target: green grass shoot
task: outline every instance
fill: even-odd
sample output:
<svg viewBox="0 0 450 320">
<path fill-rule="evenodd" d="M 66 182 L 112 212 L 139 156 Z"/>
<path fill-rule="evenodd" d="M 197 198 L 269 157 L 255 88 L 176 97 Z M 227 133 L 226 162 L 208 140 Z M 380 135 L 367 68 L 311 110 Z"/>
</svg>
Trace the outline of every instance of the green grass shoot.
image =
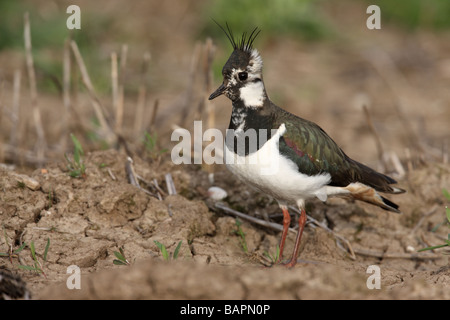
<svg viewBox="0 0 450 320">
<path fill-rule="evenodd" d="M 118 265 L 130 265 L 130 262 L 126 259 L 123 248 L 119 248 L 119 252 L 115 251 L 113 252 L 117 259 L 115 259 L 113 260 L 113 264 Z"/>
<path fill-rule="evenodd" d="M 82 159 L 82 156 L 84 156 L 84 152 L 80 142 L 79 141 L 74 134 L 70 134 L 71 139 L 74 145 L 73 158 L 74 159 L 70 159 L 70 158 L 66 153 L 65 156 L 67 163 L 67 167 L 69 171 L 69 175 L 72 177 L 77 178 L 85 178 L 86 174 L 85 172 L 86 170 L 85 166 Z"/>
<path fill-rule="evenodd" d="M 248 253 L 248 248 L 245 236 L 245 234 L 242 229 L 241 227 L 242 223 L 237 217 L 235 223 L 237 227 L 237 230 L 234 232 L 239 236 L 239 240 L 243 250 L 246 253 Z"/>
<path fill-rule="evenodd" d="M 38 259 L 34 243 L 35 242 L 31 241 L 29 246 L 34 263 L 32 266 L 28 265 L 19 265 L 19 268 L 25 270 L 34 271 L 37 273 L 42 273 L 46 279 L 47 277 L 43 269 L 43 265 Z M 43 257 L 43 259 L 44 264 L 47 260 L 48 251 L 50 246 L 50 240 L 48 237 L 46 246 L 44 250 Z"/>
<path fill-rule="evenodd" d="M 280 255 L 280 248 L 278 244 L 276 247 L 276 253 L 273 255 L 266 251 L 265 250 L 264 254 L 274 265 L 279 259 Z"/>
<path fill-rule="evenodd" d="M 161 243 L 155 240 L 154 242 L 160 251 L 162 255 L 164 260 L 168 261 L 170 260 L 170 256 L 165 246 Z M 182 241 L 180 241 L 175 249 L 174 254 L 173 252 L 172 259 L 175 260 L 176 260 L 179 254 L 179 252 L 181 247 Z"/>
</svg>

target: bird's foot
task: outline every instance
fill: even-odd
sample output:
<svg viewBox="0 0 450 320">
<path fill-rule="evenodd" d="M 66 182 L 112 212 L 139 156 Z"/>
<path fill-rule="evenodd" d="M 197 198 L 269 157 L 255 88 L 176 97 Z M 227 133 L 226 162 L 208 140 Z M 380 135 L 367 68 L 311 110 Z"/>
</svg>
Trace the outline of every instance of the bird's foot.
<svg viewBox="0 0 450 320">
<path fill-rule="evenodd" d="M 288 261 L 288 262 L 281 264 L 285 267 L 289 269 L 294 267 L 297 263 L 297 260 L 296 259 L 292 259 Z"/>
</svg>

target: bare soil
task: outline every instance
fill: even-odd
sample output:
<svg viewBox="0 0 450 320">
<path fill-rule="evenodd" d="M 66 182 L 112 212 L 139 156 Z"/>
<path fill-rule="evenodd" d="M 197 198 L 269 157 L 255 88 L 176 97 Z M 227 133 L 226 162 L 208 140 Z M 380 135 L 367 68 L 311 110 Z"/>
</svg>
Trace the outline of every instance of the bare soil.
<svg viewBox="0 0 450 320">
<path fill-rule="evenodd" d="M 188 34 L 199 20 L 195 9 L 156 2 L 151 5 L 130 7 L 127 13 L 133 18 L 128 27 L 141 42 L 129 43 L 130 59 L 127 79 L 131 82 L 138 78 L 141 55 L 146 49 L 147 30 L 165 30 L 151 36 L 153 58 L 150 70 L 152 81 L 149 91 L 147 117 L 156 98 L 160 101 L 154 129 L 158 134 L 158 148 L 169 149 L 158 160 L 141 152 L 143 140 L 132 135 L 137 100 L 135 92 L 125 95 L 124 136 L 132 149 L 135 172 L 151 185 L 155 180 L 162 190 L 160 200 L 129 184 L 125 171 L 127 156 L 122 147 L 104 150 L 84 136 L 94 114 L 89 98 L 82 91 L 77 96 L 69 127 L 64 128 L 61 121 L 62 100 L 57 94 L 39 93 L 39 105 L 44 120 L 49 162 L 40 166 L 33 159 L 35 137 L 27 83 L 22 84 L 19 147 L 28 152 L 15 159 L 7 147 L 12 125 L 7 115 L 0 118 L 0 161 L 16 165 L 11 169 L 0 166 L 0 218 L 3 229 L 0 239 L 0 252 L 8 252 L 7 240 L 16 249 L 23 243 L 34 243 L 44 274 L 21 269 L 19 265 L 34 265 L 28 246 L 12 260 L 0 255 L 0 267 L 19 275 L 26 283 L 34 299 L 450 299 L 450 274 L 448 249 L 417 253 L 420 248 L 444 243 L 449 230 L 445 223 L 445 200 L 441 189 L 450 190 L 450 166 L 448 162 L 450 61 L 448 56 L 450 35 L 419 31 L 412 34 L 383 25 L 383 30 L 372 32 L 365 28 L 365 10 L 352 2 L 329 11 L 341 37 L 337 42 L 307 43 L 290 38 L 269 39 L 263 44 L 255 43 L 265 61 L 264 78 L 270 98 L 289 111 L 319 124 L 353 158 L 394 177 L 408 193 L 389 198 L 400 205 L 402 214 L 390 213 L 364 203 L 329 198 L 326 204 L 312 200 L 307 206 L 308 215 L 326 226 L 329 230 L 308 222 L 303 237 L 299 265 L 289 270 L 280 265 L 271 266 L 266 253 L 274 254 L 280 233 L 241 219 L 247 250 L 243 249 L 235 217 L 217 208 L 207 192 L 212 185 L 223 188 L 229 194 L 221 203 L 231 208 L 260 219 L 281 223 L 281 213 L 275 201 L 250 189 L 221 166 L 175 165 L 170 161 L 170 134 L 176 125 L 193 130 L 193 120 L 208 119 L 206 112 L 199 114 L 201 102 L 222 79 L 213 79 L 213 88 L 204 88 L 203 70 L 192 75 L 191 60 L 196 48 Z M 12 102 L 12 78 L 15 68 L 20 68 L 24 79 L 23 57 L 14 52 L 0 52 L 0 60 L 6 80 L 1 89 L 6 115 Z M 86 175 L 82 178 L 70 178 L 64 153 L 73 151 L 67 132 L 75 132 L 85 148 Z M 227 127 L 231 110 L 230 102 L 224 97 L 214 100 L 215 126 L 221 130 Z M 81 268 L 81 289 L 69 290 L 66 285 L 67 269 L 71 264 Z M 380 266 L 381 289 L 369 289 L 367 268 L 372 265 Z M 181 240 L 179 256 L 165 261 L 154 241 L 164 244 L 171 256 Z M 122 247 L 130 266 L 113 265 L 114 253 Z M 29 189 L 17 176 L 20 172 L 40 183 L 36 190 Z M 172 175 L 178 195 L 169 195 L 164 176 Z M 111 5 L 103 9 L 119 21 L 122 6 Z M 107 65 L 112 45 L 104 42 L 99 51 Z M 290 257 L 296 233 L 289 233 L 284 258 Z M 230 48 L 218 47 L 215 58 L 225 62 Z M 361 105 L 367 105 L 376 134 L 370 130 Z M 361 21 L 347 19 L 348 13 L 363 12 Z M 42 260 L 48 238 L 50 242 L 47 261 Z M 143 188 L 156 194 L 155 187 L 140 183 Z M 86 3 L 83 8 L 94 12 L 99 9 Z M 149 20 L 148 13 L 156 10 L 159 16 Z M 110 98 L 101 96 L 101 100 L 108 109 Z M 383 150 L 377 150 L 376 137 L 380 139 Z M 214 169 L 214 183 L 207 175 Z M 64 151 L 59 143 L 67 137 Z"/>
<path fill-rule="evenodd" d="M 332 227 L 335 232 L 349 240 L 353 249 L 357 252 L 356 260 L 352 260 L 348 252 L 340 248 L 334 236 L 326 231 L 311 224 L 306 228 L 301 251 L 301 262 L 294 269 L 288 270 L 282 266 L 267 267 L 270 261 L 265 258 L 265 252 L 274 253 L 280 234 L 245 222 L 241 225 L 249 252 L 243 251 L 234 218 L 214 209 L 213 200 L 205 198 L 203 186 L 209 184 L 207 174 L 200 170 L 183 169 L 169 164 L 155 165 L 135 159 L 135 171 L 147 181 L 158 180 L 164 190 L 164 174 L 170 172 L 181 195 L 164 196 L 163 201 L 152 197 L 128 183 L 124 173 L 125 154 L 111 150 L 90 153 L 86 159 L 86 178 L 71 178 L 62 164 L 51 165 L 45 171 L 37 170 L 30 175 L 40 183 L 41 189 L 34 191 L 18 184 L 17 179 L 11 172 L 2 169 L 2 208 L 3 224 L 9 238 L 17 241 L 34 242 L 40 262 L 49 237 L 50 244 L 47 260 L 43 265 L 45 276 L 29 271 L 19 271 L 35 299 L 47 299 L 298 299 L 330 298 L 335 299 L 448 299 L 449 272 L 448 257 L 442 254 L 421 254 L 419 258 L 408 257 L 411 246 L 415 250 L 424 246 L 423 240 L 437 245 L 445 235 L 444 228 L 435 233 L 428 232 L 430 227 L 442 222 L 441 205 L 437 212 L 428 217 L 416 228 L 419 221 L 429 208 L 421 205 L 423 195 L 437 195 L 433 202 L 440 203 L 440 187 L 450 180 L 450 168 L 439 165 L 425 167 L 409 174 L 408 179 L 415 191 L 398 198 L 405 214 L 392 214 L 364 204 L 332 200 L 327 206 L 315 201 L 309 208 L 310 215 Z M 240 204 L 251 213 L 260 215 L 278 213 L 276 205 L 266 197 L 255 193 L 229 175 L 225 170 L 216 173 L 216 185 L 225 187 L 229 193 L 226 203 L 235 207 Z M 365 273 L 369 265 L 378 265 L 381 271 L 381 290 L 369 290 L 365 284 L 369 275 Z M 81 290 L 70 290 L 66 287 L 67 269 L 72 264 L 81 268 Z M 164 244 L 172 254 L 178 242 L 182 241 L 180 253 L 176 260 L 165 261 L 154 241 Z M 114 253 L 121 247 L 132 266 L 113 266 Z M 17 270 L 18 262 L 1 259 L 2 266 Z M 21 253 L 22 264 L 33 265 L 30 254 Z M 423 182 L 431 176 L 437 176 L 433 190 Z M 291 251 L 296 234 L 289 234 L 286 253 Z M 116 180 L 111 179 L 108 169 L 112 172 Z M 380 257 L 370 257 L 365 254 L 374 254 Z"/>
</svg>

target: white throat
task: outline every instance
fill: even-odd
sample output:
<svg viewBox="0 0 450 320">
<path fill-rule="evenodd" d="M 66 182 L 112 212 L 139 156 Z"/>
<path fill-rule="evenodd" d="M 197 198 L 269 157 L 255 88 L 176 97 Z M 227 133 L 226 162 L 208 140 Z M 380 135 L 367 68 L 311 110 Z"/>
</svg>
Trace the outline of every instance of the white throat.
<svg viewBox="0 0 450 320">
<path fill-rule="evenodd" d="M 246 107 L 262 107 L 264 103 L 265 98 L 266 98 L 264 90 L 264 85 L 262 81 L 259 81 L 255 82 L 251 82 L 247 83 L 244 87 L 240 88 L 240 97 L 241 99 L 244 103 Z"/>
</svg>

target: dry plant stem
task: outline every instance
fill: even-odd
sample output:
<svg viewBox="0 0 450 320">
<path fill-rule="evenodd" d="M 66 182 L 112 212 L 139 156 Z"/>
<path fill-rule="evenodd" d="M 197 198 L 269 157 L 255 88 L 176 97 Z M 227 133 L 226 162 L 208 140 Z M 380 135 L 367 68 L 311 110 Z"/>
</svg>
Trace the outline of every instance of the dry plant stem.
<svg viewBox="0 0 450 320">
<path fill-rule="evenodd" d="M 166 183 L 169 195 L 176 195 L 177 193 L 172 177 L 173 176 L 169 173 L 168 172 L 165 176 Z"/>
<path fill-rule="evenodd" d="M 127 157 L 127 161 L 125 165 L 125 169 L 126 173 L 129 183 L 135 186 L 140 190 L 151 196 L 156 198 L 160 200 L 162 200 L 163 199 L 159 196 L 161 195 L 156 195 L 141 187 L 138 181 L 139 177 L 134 170 L 133 161 L 131 157 Z"/>
<path fill-rule="evenodd" d="M 66 151 L 69 124 L 70 112 L 71 108 L 70 91 L 71 68 L 70 49 L 70 39 L 66 39 L 64 46 L 63 59 L 63 102 L 64 108 L 62 120 L 62 131 L 60 145 L 62 150 Z"/>
<path fill-rule="evenodd" d="M 82 57 L 77 46 L 76 42 L 72 40 L 71 43 L 71 47 L 80 70 L 83 83 L 88 90 L 93 108 L 100 125 L 102 133 L 106 141 L 110 144 L 114 144 L 117 138 L 115 134 L 110 127 L 106 119 L 106 113 L 96 95 L 88 73 Z"/>
<path fill-rule="evenodd" d="M 409 149 L 410 148 L 405 148 L 405 155 L 407 163 L 407 167 L 408 171 L 412 171 L 414 168 L 412 160 L 411 153 Z"/>
<path fill-rule="evenodd" d="M 148 195 L 153 197 L 159 200 L 163 200 L 162 199 L 159 194 L 157 195 L 156 195 L 149 191 L 141 187 L 138 182 L 138 178 L 140 181 L 140 177 L 135 173 L 131 158 L 128 157 L 127 162 L 125 168 L 127 177 L 130 183 L 136 187 L 141 191 L 147 194 Z M 115 177 L 109 169 L 109 171 L 110 176 L 113 180 L 117 179 Z"/>
<path fill-rule="evenodd" d="M 157 195 L 156 195 L 145 189 L 141 187 L 138 187 L 139 189 L 140 190 L 147 194 L 148 195 L 153 197 L 161 201 L 162 199 L 159 194 Z"/>
<path fill-rule="evenodd" d="M 248 221 L 271 229 L 277 231 L 281 231 L 283 230 L 283 226 L 279 224 L 267 221 L 253 217 L 230 208 L 221 203 L 217 203 L 216 202 L 215 207 L 220 209 L 228 213 Z M 290 228 L 288 230 L 296 234 L 297 232 L 294 228 Z"/>
<path fill-rule="evenodd" d="M 107 171 L 109 175 L 113 181 L 116 181 L 117 179 L 113 173 L 110 168 L 107 168 Z"/>
<path fill-rule="evenodd" d="M 156 179 L 155 179 L 151 182 L 146 180 L 142 177 L 138 175 L 136 175 L 137 179 L 144 183 L 146 186 L 156 190 L 156 194 L 148 192 L 151 194 L 151 195 L 160 200 L 162 200 L 161 192 L 163 195 L 164 193 L 159 187 Z M 144 189 L 143 189 L 143 190 L 147 191 Z"/>
<path fill-rule="evenodd" d="M 125 169 L 126 173 L 129 183 L 140 188 L 140 187 L 133 165 L 133 160 L 129 157 L 127 157 L 127 160 L 125 165 Z"/>
<path fill-rule="evenodd" d="M 142 85 L 141 85 L 138 90 L 138 96 L 135 115 L 134 124 L 134 130 L 133 134 L 135 138 L 135 139 L 139 139 L 142 133 L 142 127 L 144 115 L 144 111 L 146 103 L 146 87 Z"/>
<path fill-rule="evenodd" d="M 148 132 L 153 132 L 155 124 L 157 114 L 159 106 L 159 99 L 156 99 L 154 102 L 153 108 L 152 111 L 151 118 L 149 122 L 148 128 Z"/>
<path fill-rule="evenodd" d="M 14 72 L 13 89 L 13 95 L 12 114 L 11 119 L 12 123 L 9 143 L 12 147 L 16 147 L 18 139 L 19 128 L 18 124 L 20 115 L 20 97 L 21 77 L 21 73 L 19 69 Z"/>
<path fill-rule="evenodd" d="M 213 102 L 208 99 L 209 94 L 212 90 L 212 79 L 213 75 L 212 70 L 212 64 L 216 48 L 213 44 L 211 38 L 207 38 L 205 45 L 204 70 L 204 75 L 205 81 L 204 88 L 202 105 L 206 106 L 207 110 L 208 122 L 208 128 L 215 128 L 215 110 Z M 213 178 L 215 165 L 206 165 L 206 170 L 209 174 L 212 180 Z"/>
<path fill-rule="evenodd" d="M 112 104 L 114 109 L 117 110 L 119 96 L 118 89 L 119 86 L 118 81 L 119 83 L 118 76 L 118 60 L 117 53 L 112 51 L 111 56 L 111 78 L 112 98 Z"/>
<path fill-rule="evenodd" d="M 376 130 L 374 125 L 370 114 L 368 109 L 366 105 L 363 105 L 363 109 L 366 119 L 369 128 L 373 136 L 374 136 L 377 150 L 378 157 L 379 161 L 383 162 L 383 157 L 384 151 L 382 145 L 381 140 Z"/>
<path fill-rule="evenodd" d="M 37 149 L 37 156 L 40 163 L 44 163 L 44 158 L 47 145 L 46 143 L 44 130 L 42 124 L 41 115 L 40 110 L 38 106 L 37 93 L 36 78 L 32 53 L 31 35 L 29 19 L 29 14 L 27 11 L 24 15 L 24 35 L 26 54 L 26 62 L 30 86 L 31 104 L 33 112 L 33 118 L 35 126 L 37 137 L 37 141 L 36 145 Z"/>
<path fill-rule="evenodd" d="M 156 99 L 154 102 L 152 110 L 150 117 L 151 118 L 147 120 L 149 121 L 145 121 L 145 126 L 143 127 L 147 129 L 145 130 L 152 135 L 155 130 L 155 123 L 159 106 L 159 99 Z M 140 152 L 141 155 L 145 153 L 145 144 L 142 144 Z"/>
<path fill-rule="evenodd" d="M 203 115 L 205 107 L 209 105 L 208 102 L 208 98 L 211 91 L 212 73 L 211 67 L 215 51 L 215 47 L 212 42 L 212 41 L 209 37 L 203 46 L 202 63 L 202 72 L 204 76 L 203 92 L 202 93 L 200 102 L 197 110 L 197 114 L 195 116 L 196 119 L 201 119 Z M 208 117 L 209 115 L 209 109 L 208 112 Z"/>
<path fill-rule="evenodd" d="M 378 156 L 379 161 L 383 166 L 383 171 L 385 171 L 388 166 L 390 162 L 397 172 L 399 177 L 403 177 L 406 173 L 403 166 L 400 161 L 397 155 L 393 152 L 386 153 L 383 148 L 380 137 L 377 132 L 373 123 L 372 118 L 368 109 L 366 105 L 363 105 L 363 109 L 366 119 L 369 128 L 371 132 L 375 139 Z"/>
<path fill-rule="evenodd" d="M 124 105 L 124 76 L 127 58 L 128 48 L 127 44 L 122 46 L 120 61 L 120 72 L 118 76 L 117 71 L 117 55 L 115 61 L 115 66 L 116 70 L 115 71 L 117 92 L 116 103 L 114 104 L 115 110 L 115 129 L 116 133 L 121 133 L 123 123 Z"/>
<path fill-rule="evenodd" d="M 208 119 L 208 128 L 215 128 L 215 108 L 213 103 L 208 98 L 209 94 L 212 90 L 213 75 L 212 64 L 216 48 L 212 43 L 212 41 L 209 37 L 207 42 L 208 48 L 207 53 L 207 66 L 205 69 L 205 93 L 204 98 L 207 105 Z"/>
<path fill-rule="evenodd" d="M 391 151 L 392 152 L 385 153 L 384 156 L 384 162 L 386 163 L 390 162 L 396 171 L 398 175 L 398 177 L 405 177 L 403 176 L 407 173 L 406 172 L 398 156 L 395 152 Z"/>
<path fill-rule="evenodd" d="M 193 97 L 194 86 L 196 77 L 198 72 L 198 67 L 199 57 L 201 53 L 201 45 L 198 41 L 195 46 L 194 51 L 191 58 L 190 68 L 187 86 L 186 92 L 186 96 L 184 100 L 184 104 L 181 108 L 182 112 L 181 113 L 181 126 L 185 128 L 189 127 L 189 118 L 188 116 L 191 110 L 191 106 Z"/>
<path fill-rule="evenodd" d="M 166 194 L 159 186 L 158 181 L 157 183 L 157 179 L 153 179 L 153 185 L 156 189 L 158 192 L 158 198 L 159 196 L 160 200 L 162 200 L 162 196 L 165 196 Z"/>
<path fill-rule="evenodd" d="M 138 99 L 136 109 L 134 123 L 134 135 L 137 139 L 142 133 L 144 114 L 146 104 L 147 90 L 146 79 L 149 61 L 150 61 L 151 57 L 150 53 L 146 52 L 144 55 L 143 59 L 141 75 L 141 83 L 139 87 Z"/>
</svg>

